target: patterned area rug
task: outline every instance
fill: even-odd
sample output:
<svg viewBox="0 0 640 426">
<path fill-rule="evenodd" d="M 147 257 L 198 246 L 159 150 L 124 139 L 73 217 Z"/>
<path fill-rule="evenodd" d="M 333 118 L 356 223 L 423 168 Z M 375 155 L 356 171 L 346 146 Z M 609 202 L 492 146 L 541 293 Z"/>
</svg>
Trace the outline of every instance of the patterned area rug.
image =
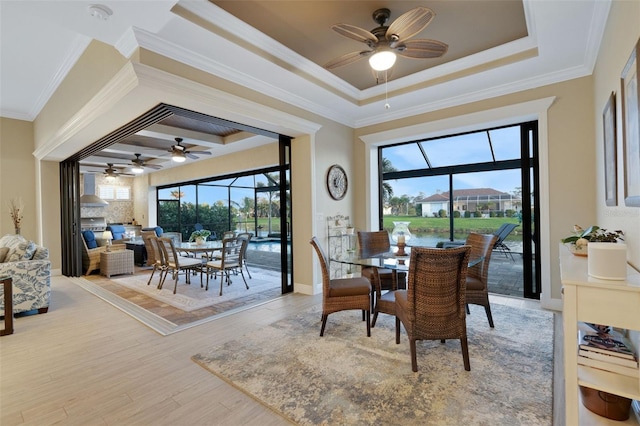
<svg viewBox="0 0 640 426">
<path fill-rule="evenodd" d="M 340 312 L 329 315 L 325 337 L 319 338 L 321 310 L 317 307 L 191 357 L 200 365 L 295 423 L 306 425 L 472 425 L 552 425 L 553 313 L 509 307 L 495 303 L 492 308 L 496 328 L 490 330 L 482 307 L 473 306 L 467 323 L 471 366 L 470 373 L 464 370 L 459 341 L 430 341 L 418 342 L 418 374 L 411 371 L 409 344 L 403 328 L 400 345 L 395 344 L 395 322 L 393 317 L 381 314 L 370 338 L 366 337 L 365 325 L 359 312 Z"/>
<path fill-rule="evenodd" d="M 151 285 L 147 285 L 148 275 L 113 277 L 112 282 L 131 289 L 187 312 L 222 303 L 234 299 L 274 288 L 279 293 L 280 281 L 280 272 L 254 270 L 251 279 L 244 273 L 250 290 L 247 290 L 241 276 L 232 276 L 232 285 L 223 284 L 223 295 L 219 296 L 220 286 L 220 278 L 210 278 L 208 291 L 200 287 L 200 275 L 192 276 L 190 285 L 186 284 L 184 274 L 179 277 L 177 292 L 173 295 L 174 283 L 169 276 L 166 280 L 162 289 L 157 290 L 158 278 L 158 272 L 154 277 Z M 204 283 L 206 278 L 202 278 Z"/>
</svg>

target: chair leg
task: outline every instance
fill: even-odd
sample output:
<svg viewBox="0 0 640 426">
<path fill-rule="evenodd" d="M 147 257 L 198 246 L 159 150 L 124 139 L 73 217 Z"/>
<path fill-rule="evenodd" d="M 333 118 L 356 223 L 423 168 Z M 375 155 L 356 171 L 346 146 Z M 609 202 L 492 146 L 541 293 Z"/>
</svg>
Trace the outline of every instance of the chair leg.
<svg viewBox="0 0 640 426">
<path fill-rule="evenodd" d="M 370 312 L 368 309 L 366 312 L 366 317 L 367 333 L 367 337 L 371 337 L 371 319 Z"/>
<path fill-rule="evenodd" d="M 227 273 L 226 271 L 221 271 L 220 286 L 220 290 L 219 295 L 222 296 L 223 290 L 223 286 L 224 278 Z"/>
<path fill-rule="evenodd" d="M 158 265 L 154 264 L 152 272 L 147 284 L 148 285 L 150 285 L 151 282 L 154 274 L 156 270 L 157 266 Z"/>
<path fill-rule="evenodd" d="M 246 289 L 249 289 L 249 287 L 245 278 L 242 268 L 240 268 L 240 273 L 242 277 L 245 284 Z"/>
<path fill-rule="evenodd" d="M 177 285 L 179 276 L 177 273 L 175 276 L 174 285 L 174 289 L 173 294 L 176 294 L 177 290 Z M 187 273 L 188 275 L 188 270 Z"/>
<path fill-rule="evenodd" d="M 489 324 L 491 328 L 494 328 L 494 325 L 490 306 L 487 302 L 487 305 L 485 305 L 485 309 Z"/>
<path fill-rule="evenodd" d="M 471 315 L 470 314 L 469 304 L 465 304 L 466 310 L 467 315 Z"/>
<path fill-rule="evenodd" d="M 250 279 L 252 279 L 252 277 L 248 268 L 247 264 L 245 262 L 244 266 L 247 272 Z"/>
<path fill-rule="evenodd" d="M 445 339 L 441 339 L 440 342 L 444 344 L 446 341 Z"/>
<path fill-rule="evenodd" d="M 322 322 L 320 334 L 320 337 L 323 337 L 324 332 L 327 320 L 328 314 L 322 314 Z"/>
<path fill-rule="evenodd" d="M 399 344 L 400 342 L 400 320 L 397 316 L 395 319 L 396 331 L 396 344 Z"/>
<path fill-rule="evenodd" d="M 461 339 L 462 354 L 463 356 L 464 367 L 466 371 L 470 371 L 470 365 L 468 349 L 468 345 L 466 333 Z"/>
<path fill-rule="evenodd" d="M 375 309 L 372 322 L 371 327 L 371 328 L 375 328 L 375 326 L 377 319 L 378 315 L 378 311 L 376 310 Z"/>
<path fill-rule="evenodd" d="M 417 364 L 416 343 L 416 340 L 414 339 L 410 339 L 410 349 L 411 355 L 412 369 L 413 373 L 418 371 Z"/>
</svg>

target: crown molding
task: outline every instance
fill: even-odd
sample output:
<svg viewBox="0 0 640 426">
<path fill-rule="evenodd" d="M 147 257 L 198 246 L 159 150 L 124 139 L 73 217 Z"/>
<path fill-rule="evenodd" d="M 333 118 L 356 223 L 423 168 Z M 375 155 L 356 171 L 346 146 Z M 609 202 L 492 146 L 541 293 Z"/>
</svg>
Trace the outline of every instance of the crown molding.
<svg viewBox="0 0 640 426">
<path fill-rule="evenodd" d="M 302 109 L 319 115 L 349 126 L 353 126 L 353 121 L 341 111 L 320 104 L 290 91 L 281 88 L 228 66 L 217 60 L 210 58 L 148 32 L 138 29 L 133 29 L 138 46 L 153 52 L 232 82 Z M 267 76 L 267 69 L 278 66 L 262 58 L 256 58 L 255 61 L 262 61 L 261 65 L 255 64 L 254 69 L 260 69 Z M 300 78 L 289 71 L 279 67 L 276 72 L 289 74 L 291 80 Z"/>
</svg>

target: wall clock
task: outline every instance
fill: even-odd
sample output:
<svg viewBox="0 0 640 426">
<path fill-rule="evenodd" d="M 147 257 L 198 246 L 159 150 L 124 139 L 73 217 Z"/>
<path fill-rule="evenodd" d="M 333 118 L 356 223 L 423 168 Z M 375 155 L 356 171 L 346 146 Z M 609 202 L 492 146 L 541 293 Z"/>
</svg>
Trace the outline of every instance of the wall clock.
<svg viewBox="0 0 640 426">
<path fill-rule="evenodd" d="M 331 197 L 335 200 L 341 200 L 346 194 L 348 186 L 348 182 L 346 174 L 344 170 L 341 166 L 337 165 L 332 165 L 329 169 L 327 175 L 327 188 Z"/>
</svg>

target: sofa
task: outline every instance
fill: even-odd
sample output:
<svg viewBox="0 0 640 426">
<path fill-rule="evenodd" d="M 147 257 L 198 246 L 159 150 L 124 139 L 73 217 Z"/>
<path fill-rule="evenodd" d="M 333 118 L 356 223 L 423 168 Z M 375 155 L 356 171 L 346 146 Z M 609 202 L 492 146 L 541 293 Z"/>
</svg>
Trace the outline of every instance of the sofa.
<svg viewBox="0 0 640 426">
<path fill-rule="evenodd" d="M 81 239 L 83 244 L 82 257 L 83 272 L 85 275 L 89 275 L 96 270 L 100 271 L 100 253 L 105 252 L 107 249 L 106 242 L 97 239 L 93 231 L 89 230 L 81 231 Z M 111 250 L 122 250 L 126 249 L 125 241 L 121 239 L 112 243 Z"/>
<path fill-rule="evenodd" d="M 32 241 L 26 239 L 20 235 L 8 234 L 0 238 L 0 276 L 10 276 L 13 280 L 13 313 L 18 313 L 36 310 L 40 313 L 47 313 L 50 302 L 51 284 L 51 263 L 48 249 L 37 245 Z M 4 316 L 4 289 L 0 285 L 0 316 Z"/>
</svg>

